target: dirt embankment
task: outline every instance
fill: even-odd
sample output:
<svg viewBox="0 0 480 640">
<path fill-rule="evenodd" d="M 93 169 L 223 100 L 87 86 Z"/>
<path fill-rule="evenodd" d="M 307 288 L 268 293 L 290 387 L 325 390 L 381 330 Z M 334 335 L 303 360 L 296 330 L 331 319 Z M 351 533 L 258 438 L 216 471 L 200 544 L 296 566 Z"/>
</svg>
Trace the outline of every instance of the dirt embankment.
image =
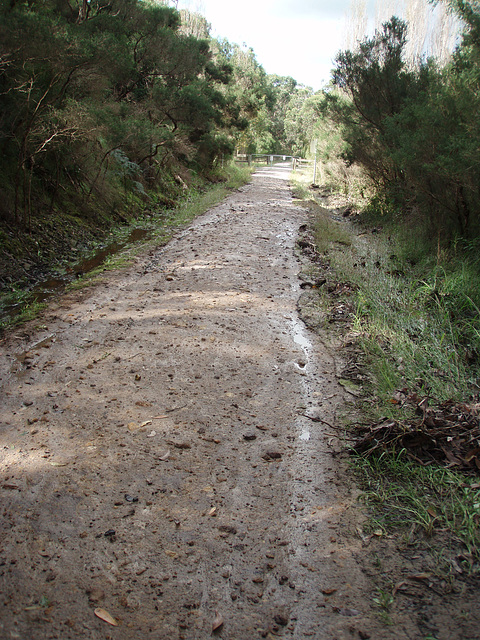
<svg viewBox="0 0 480 640">
<path fill-rule="evenodd" d="M 361 515 L 343 463 L 338 461 L 337 412 L 352 397 L 337 383 L 333 353 L 303 326 L 296 313 L 299 263 L 294 250 L 298 229 L 306 220 L 306 212 L 292 204 L 286 167 L 258 172 L 251 183 L 203 216 L 163 248 L 139 258 L 131 270 L 108 275 L 103 282 L 88 292 L 68 294 L 51 306 L 43 318 L 3 341 L 0 365 L 3 404 L 1 416 L 0 629 L 2 638 L 69 639 L 203 639 L 215 634 L 233 640 L 260 638 L 423 638 L 409 610 L 399 611 L 395 627 L 384 627 L 374 602 L 375 580 L 363 570 Z"/>
</svg>

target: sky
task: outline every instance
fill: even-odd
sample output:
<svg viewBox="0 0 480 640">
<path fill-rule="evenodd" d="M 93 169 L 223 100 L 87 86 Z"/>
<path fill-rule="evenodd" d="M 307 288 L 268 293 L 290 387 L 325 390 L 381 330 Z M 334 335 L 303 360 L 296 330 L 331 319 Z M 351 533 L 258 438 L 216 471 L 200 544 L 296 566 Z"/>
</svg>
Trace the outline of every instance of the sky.
<svg viewBox="0 0 480 640">
<path fill-rule="evenodd" d="M 232 43 L 241 45 L 245 44 L 254 50 L 257 60 L 264 68 L 267 73 L 293 77 L 297 82 L 318 90 L 328 82 L 336 53 L 342 48 L 345 23 L 351 0 L 238 0 L 231 2 L 227 0 L 179 0 L 178 9 L 185 8 L 202 13 L 212 25 L 211 35 L 215 37 L 225 37 Z"/>
</svg>

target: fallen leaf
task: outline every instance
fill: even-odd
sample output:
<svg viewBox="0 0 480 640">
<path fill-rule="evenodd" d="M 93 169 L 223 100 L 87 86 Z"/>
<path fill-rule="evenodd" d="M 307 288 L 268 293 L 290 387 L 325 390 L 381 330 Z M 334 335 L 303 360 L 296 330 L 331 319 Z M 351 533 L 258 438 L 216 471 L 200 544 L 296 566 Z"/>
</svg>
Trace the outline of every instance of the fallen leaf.
<svg viewBox="0 0 480 640">
<path fill-rule="evenodd" d="M 147 401 L 138 401 L 134 403 L 136 406 L 145 407 L 151 407 L 152 405 L 153 404 Z"/>
<path fill-rule="evenodd" d="M 393 590 L 392 594 L 394 597 L 399 590 L 403 590 L 404 588 L 409 586 L 407 582 L 405 581 L 400 581 L 400 582 L 396 584 Z"/>
<path fill-rule="evenodd" d="M 179 554 L 173 551 L 169 550 L 165 550 L 165 554 L 171 558 L 174 559 L 178 558 L 178 556 Z"/>
<path fill-rule="evenodd" d="M 221 628 L 224 624 L 224 619 L 222 615 L 218 612 L 216 612 L 215 618 L 212 625 L 212 632 L 214 632 Z"/>
<path fill-rule="evenodd" d="M 217 509 L 215 508 L 217 507 L 212 507 L 214 508 L 211 508 L 208 515 L 211 516 L 216 516 Z"/>
<path fill-rule="evenodd" d="M 409 580 L 410 579 L 418 581 L 428 580 L 430 579 L 432 574 L 430 573 L 423 573 L 419 574 L 411 575 L 407 576 Z"/>
<path fill-rule="evenodd" d="M 62 467 L 67 466 L 67 463 L 55 462 L 51 462 L 49 463 L 51 466 L 58 467 Z"/>
<path fill-rule="evenodd" d="M 170 450 L 167 450 L 165 453 L 160 456 L 159 455 L 159 460 L 166 461 L 170 456 Z"/>
<path fill-rule="evenodd" d="M 136 431 L 150 424 L 152 424 L 152 420 L 149 420 L 145 421 L 140 424 L 138 424 L 134 422 L 128 423 L 127 428 L 132 432 Z"/>
<path fill-rule="evenodd" d="M 118 622 L 105 610 L 101 608 L 97 608 L 94 610 L 94 614 L 99 618 L 111 625 L 114 626 L 118 626 Z"/>
<path fill-rule="evenodd" d="M 322 594 L 327 595 L 331 595 L 337 591 L 337 589 L 335 588 L 331 588 L 327 589 L 322 589 Z"/>
<path fill-rule="evenodd" d="M 472 459 L 478 456 L 480 452 L 480 448 L 475 448 L 467 453 L 465 456 L 465 460 L 466 462 L 470 462 Z"/>
</svg>

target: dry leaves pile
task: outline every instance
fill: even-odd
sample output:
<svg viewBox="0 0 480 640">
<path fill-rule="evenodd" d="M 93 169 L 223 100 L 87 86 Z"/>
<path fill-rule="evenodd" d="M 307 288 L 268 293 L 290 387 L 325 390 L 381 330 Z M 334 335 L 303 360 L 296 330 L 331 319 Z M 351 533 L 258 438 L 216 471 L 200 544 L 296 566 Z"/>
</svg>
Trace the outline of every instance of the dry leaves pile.
<svg viewBox="0 0 480 640">
<path fill-rule="evenodd" d="M 429 407 L 427 398 L 421 400 L 416 394 L 408 395 L 402 391 L 391 401 L 404 405 L 414 405 L 419 417 L 404 421 L 389 420 L 367 427 L 357 427 L 358 436 L 352 447 L 354 451 L 367 456 L 387 450 L 405 450 L 410 457 L 420 464 L 427 465 L 435 463 L 471 475 L 480 475 L 480 406 L 450 401 L 445 402 L 435 407 Z"/>
</svg>

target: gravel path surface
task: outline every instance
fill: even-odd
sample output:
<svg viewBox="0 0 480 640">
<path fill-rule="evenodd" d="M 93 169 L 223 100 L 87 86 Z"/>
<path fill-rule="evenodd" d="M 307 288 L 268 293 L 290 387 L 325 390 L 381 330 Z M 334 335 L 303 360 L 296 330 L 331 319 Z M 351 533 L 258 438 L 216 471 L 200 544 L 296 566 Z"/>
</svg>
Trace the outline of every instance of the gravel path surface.
<svg viewBox="0 0 480 640">
<path fill-rule="evenodd" d="M 347 398 L 336 380 L 333 354 L 304 327 L 297 315 L 299 261 L 295 254 L 295 239 L 308 214 L 292 204 L 287 167 L 258 171 L 252 181 L 177 235 L 168 245 L 138 259 L 130 270 L 106 275 L 102 283 L 87 291 L 69 293 L 51 305 L 43 318 L 3 342 L 0 365 L 3 405 L 1 414 L 0 637 L 37 639 L 204 639 L 214 634 L 234 640 L 261 638 L 408 638 L 400 629 L 384 629 L 372 611 L 372 588 L 355 559 L 361 554 L 361 539 L 355 533 L 359 518 L 355 489 L 344 484 L 342 464 L 336 460 L 335 415 Z"/>
</svg>

